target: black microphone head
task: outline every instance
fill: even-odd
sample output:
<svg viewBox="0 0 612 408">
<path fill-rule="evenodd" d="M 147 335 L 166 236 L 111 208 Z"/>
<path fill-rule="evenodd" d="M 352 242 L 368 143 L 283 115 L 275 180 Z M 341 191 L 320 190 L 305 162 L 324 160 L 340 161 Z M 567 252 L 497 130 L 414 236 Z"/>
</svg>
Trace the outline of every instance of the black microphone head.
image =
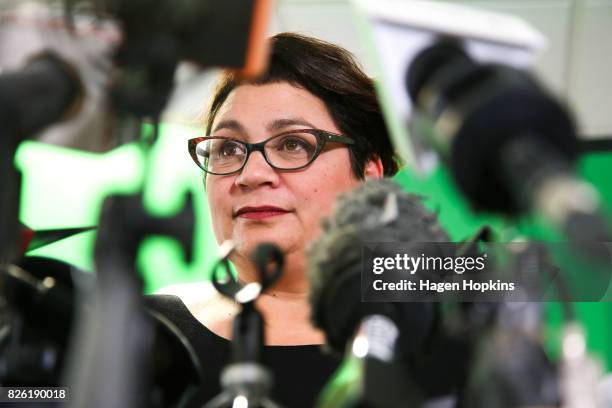
<svg viewBox="0 0 612 408">
<path fill-rule="evenodd" d="M 452 38 L 441 38 L 433 45 L 420 52 L 411 63 L 406 73 L 406 89 L 414 104 L 418 107 L 418 101 L 420 92 L 428 86 L 428 82 L 442 70 L 450 65 L 454 68 L 461 67 L 466 65 L 471 66 L 475 65 L 463 49 L 461 44 Z"/>
<path fill-rule="evenodd" d="M 279 279 L 282 274 L 284 266 L 284 254 L 278 246 L 272 243 L 263 242 L 257 246 L 252 256 L 254 263 L 259 274 L 259 279 L 262 286 L 262 290 L 266 289 Z"/>
<path fill-rule="evenodd" d="M 361 302 L 362 244 L 377 242 L 449 242 L 449 237 L 438 222 L 436 217 L 421 204 L 422 197 L 404 192 L 395 182 L 385 179 L 367 182 L 355 190 L 339 198 L 334 216 L 324 222 L 321 237 L 309 248 L 309 270 L 311 317 L 314 324 L 325 332 L 328 345 L 336 352 L 341 353 L 363 317 L 370 314 L 383 314 L 394 319 L 400 331 L 407 334 L 403 340 L 400 336 L 401 346 L 404 352 L 412 352 L 420 348 L 434 326 L 434 307 L 430 303 Z M 390 210 L 390 201 L 394 201 L 398 207 Z M 396 211 L 395 217 L 389 217 L 389 211 Z"/>
<path fill-rule="evenodd" d="M 514 190 L 530 189 L 533 175 L 540 177 L 543 169 L 571 168 L 578 155 L 578 141 L 573 117 L 567 109 L 534 80 L 528 72 L 499 64 L 485 64 L 471 59 L 462 46 L 449 39 L 442 40 L 420 52 L 411 63 L 406 74 L 405 86 L 418 114 L 426 119 L 434 129 L 436 143 L 423 133 L 424 140 L 442 152 L 458 187 L 467 197 L 475 209 L 499 212 L 514 215 L 525 211 L 527 206 Z M 521 150 L 513 155 L 509 152 L 520 138 L 528 141 L 520 144 Z M 535 151 L 535 161 L 524 157 Z"/>
</svg>

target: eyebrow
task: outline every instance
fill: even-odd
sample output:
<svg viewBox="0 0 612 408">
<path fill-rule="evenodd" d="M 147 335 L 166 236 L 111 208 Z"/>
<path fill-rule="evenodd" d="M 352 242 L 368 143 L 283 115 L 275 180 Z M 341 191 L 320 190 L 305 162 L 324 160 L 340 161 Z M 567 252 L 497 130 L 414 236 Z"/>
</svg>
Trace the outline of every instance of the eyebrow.
<svg viewBox="0 0 612 408">
<path fill-rule="evenodd" d="M 282 130 L 288 127 L 295 126 L 304 126 L 308 128 L 315 128 L 315 126 L 309 122 L 302 118 L 286 118 L 284 119 L 278 119 L 271 122 L 266 127 L 269 132 L 273 132 Z M 229 119 L 231 120 L 224 120 L 220 122 L 216 125 L 211 133 L 215 133 L 223 129 L 232 130 L 244 135 L 247 133 L 245 129 L 239 121 Z"/>
<path fill-rule="evenodd" d="M 287 118 L 285 119 L 279 119 L 275 120 L 267 126 L 267 130 L 271 132 L 278 131 L 291 126 L 297 126 L 295 125 L 304 126 L 310 128 L 316 128 L 311 123 L 302 118 Z"/>
<path fill-rule="evenodd" d="M 211 133 L 215 133 L 220 130 L 224 129 L 233 130 L 238 132 L 242 134 L 245 134 L 246 132 L 244 128 L 238 121 L 234 120 L 224 120 L 220 122 L 214 127 L 214 128 Z"/>
</svg>

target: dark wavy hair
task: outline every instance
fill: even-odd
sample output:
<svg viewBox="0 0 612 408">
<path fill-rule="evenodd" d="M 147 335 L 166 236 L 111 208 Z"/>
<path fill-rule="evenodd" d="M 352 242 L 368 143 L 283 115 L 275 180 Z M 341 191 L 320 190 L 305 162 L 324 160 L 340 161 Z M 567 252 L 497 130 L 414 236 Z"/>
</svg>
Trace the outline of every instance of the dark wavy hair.
<svg viewBox="0 0 612 408">
<path fill-rule="evenodd" d="M 246 83 L 256 85 L 284 82 L 303 88 L 322 100 L 338 128 L 342 134 L 355 140 L 355 144 L 349 147 L 353 173 L 360 179 L 364 179 L 364 168 L 367 161 L 379 157 L 383 164 L 385 176 L 393 176 L 399 170 L 399 162 L 392 145 L 375 92 L 373 81 L 362 71 L 352 54 L 339 46 L 317 39 L 293 33 L 280 33 L 271 38 L 271 55 L 268 70 L 263 76 L 248 82 L 239 80 L 234 72 L 228 71 L 223 73 L 215 89 L 208 111 L 206 121 L 206 135 L 210 134 L 215 117 L 231 91 L 239 85 Z"/>
</svg>

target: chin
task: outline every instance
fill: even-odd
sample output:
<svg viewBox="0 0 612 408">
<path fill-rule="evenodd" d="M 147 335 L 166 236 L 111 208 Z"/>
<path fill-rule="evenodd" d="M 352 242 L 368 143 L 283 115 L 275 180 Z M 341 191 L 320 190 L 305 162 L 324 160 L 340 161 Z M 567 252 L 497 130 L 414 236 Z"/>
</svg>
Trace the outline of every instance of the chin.
<svg viewBox="0 0 612 408">
<path fill-rule="evenodd" d="M 250 256 L 258 245 L 262 243 L 272 243 L 276 245 L 285 253 L 296 246 L 297 242 L 295 236 L 291 236 L 285 232 L 279 233 L 278 231 L 270 230 L 268 231 L 251 231 L 247 233 L 237 235 L 234 239 L 236 246 L 236 250 L 248 256 Z"/>
</svg>

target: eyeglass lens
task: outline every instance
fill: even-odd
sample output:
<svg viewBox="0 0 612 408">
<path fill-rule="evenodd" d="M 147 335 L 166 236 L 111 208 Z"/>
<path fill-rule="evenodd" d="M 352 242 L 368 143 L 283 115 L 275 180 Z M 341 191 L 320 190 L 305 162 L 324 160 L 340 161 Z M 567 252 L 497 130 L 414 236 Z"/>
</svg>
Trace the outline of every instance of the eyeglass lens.
<svg viewBox="0 0 612 408">
<path fill-rule="evenodd" d="M 316 154 L 318 141 L 316 135 L 305 133 L 298 133 L 282 134 L 268 140 L 263 147 L 268 161 L 275 167 L 279 169 L 295 169 L 307 165 Z M 201 142 L 196 147 L 196 155 L 201 166 L 209 172 L 222 174 L 239 170 L 243 165 L 247 157 L 247 148 L 245 144 L 237 140 L 212 137 Z"/>
</svg>

